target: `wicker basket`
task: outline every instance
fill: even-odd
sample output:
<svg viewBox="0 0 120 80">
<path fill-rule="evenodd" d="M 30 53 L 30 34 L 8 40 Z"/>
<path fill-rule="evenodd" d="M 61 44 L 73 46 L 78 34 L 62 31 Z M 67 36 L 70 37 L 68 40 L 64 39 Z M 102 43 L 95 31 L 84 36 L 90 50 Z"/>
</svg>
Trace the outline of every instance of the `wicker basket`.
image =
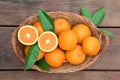
<svg viewBox="0 0 120 80">
<path fill-rule="evenodd" d="M 72 65 L 66 62 L 67 63 L 64 63 L 62 67 L 56 68 L 50 68 L 50 71 L 47 73 L 66 73 L 80 71 L 88 67 L 95 62 L 97 58 L 98 58 L 100 54 L 104 52 L 108 46 L 109 42 L 109 39 L 106 34 L 102 32 L 90 21 L 84 17 L 76 14 L 74 13 L 66 12 L 62 12 L 59 11 L 55 12 L 48 12 L 48 14 L 53 20 L 60 17 L 63 18 L 67 19 L 71 24 L 71 26 L 75 25 L 79 23 L 83 23 L 89 26 L 90 29 L 92 33 L 92 36 L 94 36 L 99 39 L 99 40 L 101 43 L 101 48 L 98 54 L 94 56 L 91 57 L 87 56 L 87 59 L 82 64 L 78 65 Z M 18 29 L 22 26 L 27 24 L 34 25 L 32 24 L 39 20 L 38 17 L 38 15 L 36 14 L 32 16 L 23 21 L 16 30 L 12 33 L 12 37 L 11 39 L 12 45 L 14 52 L 17 57 L 21 62 L 25 63 L 25 59 L 24 52 L 23 53 L 24 46 L 18 41 L 17 34 Z M 45 72 L 37 66 L 35 65 L 34 65 L 30 68 L 37 70 L 41 72 Z"/>
</svg>

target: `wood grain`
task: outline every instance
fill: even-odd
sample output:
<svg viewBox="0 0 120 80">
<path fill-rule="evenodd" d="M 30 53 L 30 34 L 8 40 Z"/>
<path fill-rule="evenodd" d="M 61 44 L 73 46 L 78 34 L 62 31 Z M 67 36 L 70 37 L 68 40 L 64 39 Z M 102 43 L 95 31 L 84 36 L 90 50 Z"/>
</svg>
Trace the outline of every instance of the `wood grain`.
<svg viewBox="0 0 120 80">
<path fill-rule="evenodd" d="M 120 24 L 120 15 L 119 17 L 120 11 L 120 0 L 0 0 L 0 25 L 19 25 L 20 23 L 21 22 L 26 18 L 32 15 L 37 13 L 38 9 L 43 9 L 47 11 L 64 11 L 73 12 L 79 14 L 80 14 L 80 7 L 84 7 L 91 11 L 92 13 L 97 9 L 101 7 L 105 7 L 106 11 L 106 14 L 104 19 L 100 26 L 110 26 L 108 27 L 119 26 Z"/>
<path fill-rule="evenodd" d="M 0 27 L 0 45 L 1 43 L 0 48 L 0 53 L 1 51 L 0 56 L 0 66 L 1 68 L 0 69 L 6 69 L 8 67 L 10 69 L 15 69 L 17 65 L 19 69 L 20 67 L 21 69 L 22 63 L 19 62 L 19 61 L 15 56 L 13 52 L 10 40 L 11 38 L 11 32 L 13 32 L 15 28 L 13 27 L 5 27 L 7 28 L 3 27 Z"/>
<path fill-rule="evenodd" d="M 91 69 L 102 70 L 120 70 L 120 53 L 119 55 L 120 50 L 119 48 L 120 44 L 119 42 L 120 38 L 119 36 L 120 32 L 120 28 L 105 28 L 115 34 L 115 38 L 110 40 L 110 44 L 109 47 L 105 53 L 101 54 L 101 55 L 96 62 L 97 63 L 95 63 L 90 67 L 87 69 L 93 70 Z M 12 32 L 17 28 L 15 27 L 0 27 L 0 52 L 1 52 L 0 55 L 0 67 L 1 71 L 3 68 L 3 70 L 10 69 L 23 69 L 23 67 L 24 65 L 18 60 L 14 54 L 13 50 L 12 49 L 10 40 L 11 38 L 11 32 Z"/>
<path fill-rule="evenodd" d="M 0 71 L 0 80 L 120 80 L 120 72 L 114 72 L 108 71 L 104 72 L 100 71 L 92 71 L 94 72 L 89 71 L 85 71 L 72 73 L 62 74 L 54 74 L 42 73 L 35 71 L 26 71 L 28 72 L 22 71 Z"/>
</svg>

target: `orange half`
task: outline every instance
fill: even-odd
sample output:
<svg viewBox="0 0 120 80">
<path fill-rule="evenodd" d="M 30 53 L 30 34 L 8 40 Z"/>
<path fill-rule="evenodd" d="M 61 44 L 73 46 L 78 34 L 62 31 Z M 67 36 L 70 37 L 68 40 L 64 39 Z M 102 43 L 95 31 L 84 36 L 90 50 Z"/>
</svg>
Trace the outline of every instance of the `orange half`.
<svg viewBox="0 0 120 80">
<path fill-rule="evenodd" d="M 22 26 L 18 31 L 18 40 L 24 45 L 32 45 L 36 43 L 38 39 L 38 32 L 36 28 L 30 25 L 24 25 L 26 26 Z"/>
<path fill-rule="evenodd" d="M 46 32 L 41 33 L 38 39 L 38 44 L 40 48 L 43 52 L 50 52 L 54 50 L 54 48 L 55 50 L 58 44 L 58 40 L 56 34 L 50 31 L 46 31 Z"/>
</svg>

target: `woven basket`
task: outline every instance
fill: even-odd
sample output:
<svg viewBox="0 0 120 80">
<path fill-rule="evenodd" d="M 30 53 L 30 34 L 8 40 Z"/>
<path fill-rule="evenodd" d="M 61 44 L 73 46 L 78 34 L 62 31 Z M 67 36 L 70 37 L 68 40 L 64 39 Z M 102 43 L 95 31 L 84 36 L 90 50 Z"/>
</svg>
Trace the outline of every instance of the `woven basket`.
<svg viewBox="0 0 120 80">
<path fill-rule="evenodd" d="M 80 71 L 88 67 L 95 62 L 97 58 L 98 58 L 100 54 L 104 52 L 108 46 L 109 42 L 109 39 L 106 34 L 102 32 L 89 20 L 82 16 L 78 15 L 74 13 L 66 12 L 62 12 L 58 11 L 56 12 L 48 12 L 48 14 L 52 19 L 53 20 L 60 17 L 63 18 L 67 19 L 70 23 L 72 27 L 73 26 L 79 23 L 82 23 L 88 25 L 92 33 L 92 36 L 96 37 L 97 38 L 98 38 L 101 43 L 101 48 L 98 54 L 94 56 L 91 57 L 87 56 L 86 61 L 79 65 L 72 65 L 68 63 L 67 62 L 63 64 L 64 65 L 58 68 L 50 68 L 50 71 L 47 73 L 66 73 Z M 36 14 L 32 16 L 23 21 L 16 30 L 12 33 L 12 37 L 11 40 L 13 49 L 15 54 L 19 60 L 25 64 L 25 57 L 24 53 L 23 49 L 24 51 L 24 46 L 18 41 L 17 34 L 18 29 L 22 26 L 28 24 L 33 25 L 36 21 L 40 20 L 38 19 L 38 15 Z M 37 70 L 41 72 L 46 72 L 44 71 L 37 66 L 35 65 L 34 65 L 30 68 Z"/>
</svg>

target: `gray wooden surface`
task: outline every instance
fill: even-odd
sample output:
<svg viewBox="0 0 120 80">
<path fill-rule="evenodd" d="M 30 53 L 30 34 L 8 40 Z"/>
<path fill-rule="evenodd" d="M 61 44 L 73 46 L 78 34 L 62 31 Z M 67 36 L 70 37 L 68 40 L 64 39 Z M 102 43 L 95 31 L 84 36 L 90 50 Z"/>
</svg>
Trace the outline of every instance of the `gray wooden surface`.
<svg viewBox="0 0 120 80">
<path fill-rule="evenodd" d="M 0 0 L 0 80 L 120 80 L 120 41 L 120 16 L 120 0 Z M 24 19 L 32 15 L 37 13 L 38 9 L 43 9 L 49 12 L 50 11 L 62 11 L 73 12 L 79 14 L 80 14 L 80 7 L 84 7 L 93 12 L 97 9 L 101 7 L 105 7 L 106 14 L 104 19 L 102 23 L 101 22 L 100 27 L 104 28 L 115 34 L 115 38 L 110 40 L 110 44 L 109 47 L 105 53 L 101 54 L 101 55 L 95 63 L 90 67 L 82 71 L 74 72 L 75 73 L 59 74 L 53 74 L 43 73 L 36 71 L 31 70 L 29 71 L 24 71 L 23 68 L 24 65 L 18 60 L 14 54 L 12 49 L 10 40 L 11 38 L 11 34 Z"/>
<path fill-rule="evenodd" d="M 120 24 L 120 0 L 0 0 L 0 24 L 3 25 L 17 25 L 23 20 L 29 16 L 30 16 L 37 13 L 38 9 L 43 9 L 47 11 L 64 11 L 73 12 L 79 14 L 80 14 L 80 7 L 84 7 L 91 11 L 92 12 L 93 12 L 97 9 L 101 7 L 105 7 L 106 11 L 106 15 L 104 20 L 101 25 L 102 26 L 119 26 Z"/>
</svg>

